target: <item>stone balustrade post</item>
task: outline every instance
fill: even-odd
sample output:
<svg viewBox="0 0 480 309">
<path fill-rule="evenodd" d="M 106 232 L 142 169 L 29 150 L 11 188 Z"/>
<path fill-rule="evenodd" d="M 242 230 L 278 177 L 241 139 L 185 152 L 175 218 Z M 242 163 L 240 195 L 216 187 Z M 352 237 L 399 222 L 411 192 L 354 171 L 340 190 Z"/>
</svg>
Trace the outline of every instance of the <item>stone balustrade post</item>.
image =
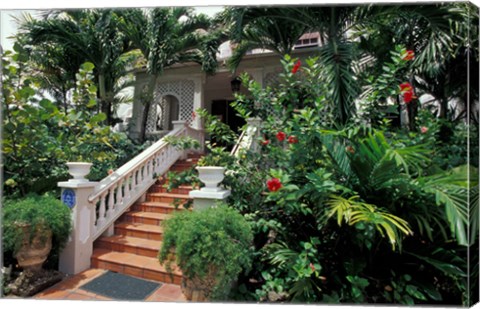
<svg viewBox="0 0 480 309">
<path fill-rule="evenodd" d="M 81 272 L 90 268 L 90 262 L 93 251 L 93 238 L 94 230 L 96 205 L 88 201 L 89 196 L 93 193 L 98 182 L 91 182 L 87 179 L 83 178 L 86 174 L 83 176 L 76 176 L 68 181 L 59 182 L 58 185 L 61 189 L 61 196 L 62 202 L 71 209 L 72 221 L 72 231 L 69 239 L 64 249 L 61 251 L 59 261 L 59 270 L 64 273 L 69 274 L 76 274 Z"/>
<path fill-rule="evenodd" d="M 262 124 L 262 120 L 260 118 L 256 117 L 257 118 L 250 118 L 246 119 L 247 125 L 252 128 L 253 132 L 249 132 L 247 133 L 252 134 L 251 142 L 252 140 L 251 150 L 254 152 L 258 152 L 260 147 L 258 141 L 259 136 L 260 138 L 260 129 Z"/>
<path fill-rule="evenodd" d="M 173 126 L 173 130 L 177 130 L 176 129 L 185 127 L 186 123 L 187 122 L 182 120 L 178 120 L 176 121 L 172 121 Z"/>
</svg>

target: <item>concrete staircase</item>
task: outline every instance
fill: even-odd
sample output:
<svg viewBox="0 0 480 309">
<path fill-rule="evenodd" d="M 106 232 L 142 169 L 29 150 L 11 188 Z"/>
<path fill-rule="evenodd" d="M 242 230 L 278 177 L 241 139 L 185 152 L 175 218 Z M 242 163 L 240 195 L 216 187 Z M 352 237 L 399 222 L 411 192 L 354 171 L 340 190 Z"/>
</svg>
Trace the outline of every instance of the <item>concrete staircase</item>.
<svg viewBox="0 0 480 309">
<path fill-rule="evenodd" d="M 175 266 L 171 276 L 160 264 L 157 257 L 163 236 L 161 223 L 175 211 L 184 211 L 182 205 L 189 200 L 189 192 L 193 190 L 193 186 L 181 186 L 168 192 L 164 185 L 169 181 L 164 177 L 160 177 L 147 193 L 145 202 L 138 202 L 131 207 L 129 211 L 123 214 L 114 226 L 114 235 L 109 237 L 101 237 L 95 241 L 91 264 L 92 268 L 100 268 L 141 278 L 168 283 L 181 284 L 182 272 Z M 190 168 L 196 164 L 201 156 L 193 155 L 185 160 L 178 160 L 169 171 L 179 172 Z"/>
</svg>

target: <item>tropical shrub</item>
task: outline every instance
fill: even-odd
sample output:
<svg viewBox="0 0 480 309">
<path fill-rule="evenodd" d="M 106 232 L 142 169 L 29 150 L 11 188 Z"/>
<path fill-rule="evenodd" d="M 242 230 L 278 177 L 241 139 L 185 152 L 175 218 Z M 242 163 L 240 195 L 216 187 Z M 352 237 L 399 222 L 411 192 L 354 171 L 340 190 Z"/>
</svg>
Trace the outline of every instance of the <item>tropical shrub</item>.
<svg viewBox="0 0 480 309">
<path fill-rule="evenodd" d="M 97 111 L 96 88 L 92 81 L 93 64 L 85 63 L 77 75 L 77 86 L 72 95 L 75 104 L 66 112 L 60 109 L 48 99 L 42 97 L 42 92 L 30 78 L 21 54 L 6 52 L 3 58 L 3 87 L 2 91 L 5 102 L 3 107 L 4 120 L 2 145 L 4 157 L 5 196 L 24 196 L 28 193 L 42 194 L 56 189 L 58 181 L 65 180 L 69 178 L 65 162 L 70 161 L 88 161 L 94 164 L 89 177 L 92 180 L 99 180 L 107 176 L 107 171 L 123 164 L 142 148 L 132 143 L 125 134 L 113 132 L 110 127 L 103 125 L 106 115 Z"/>
<path fill-rule="evenodd" d="M 210 299 L 227 299 L 230 288 L 242 270 L 248 271 L 251 266 L 251 254 L 250 249 L 252 242 L 252 235 L 250 227 L 242 215 L 235 210 L 224 205 L 200 211 L 189 211 L 177 212 L 169 219 L 164 222 L 164 236 L 159 255 L 160 262 L 165 264 L 169 271 L 173 262 L 170 258 L 170 254 L 174 251 L 176 264 L 180 267 L 184 276 L 191 279 L 193 278 L 208 279 L 209 270 L 213 269 L 215 284 Z"/>
<path fill-rule="evenodd" d="M 252 98 L 241 97 L 234 105 L 245 118 L 254 115 L 262 117 L 261 138 L 257 141 L 260 152 L 245 151 L 233 162 L 224 161 L 228 171 L 223 183 L 233 191 L 228 203 L 247 217 L 252 227 L 256 252 L 252 271 L 243 278 L 237 290 L 237 298 L 270 301 L 334 302 L 423 304 L 430 303 L 459 304 L 468 302 L 467 281 L 467 246 L 479 240 L 468 239 L 469 228 L 467 195 L 469 186 L 476 186 L 477 180 L 468 178 L 469 174 L 477 173 L 475 168 L 463 164 L 467 161 L 458 160 L 455 166 L 445 164 L 447 155 L 438 137 L 440 123 L 420 111 L 415 122 L 408 128 L 394 128 L 382 119 L 383 113 L 370 113 L 372 121 L 355 120 L 341 127 L 331 121 L 333 117 L 325 91 L 329 90 L 317 85 L 321 69 L 313 58 L 300 65 L 298 60 L 287 57 L 283 60 L 284 72 L 278 87 L 262 89 L 256 82 L 244 78 L 244 85 L 252 92 Z M 379 76 L 386 81 L 372 81 L 372 85 L 392 85 L 395 89 L 372 90 L 365 102 L 372 104 L 388 95 L 401 95 L 406 102 L 414 99 L 410 89 L 398 85 L 397 74 Z M 394 63 L 405 64 L 408 59 L 406 51 L 399 49 L 392 55 Z M 254 101 L 269 100 L 268 110 L 259 111 Z"/>
</svg>

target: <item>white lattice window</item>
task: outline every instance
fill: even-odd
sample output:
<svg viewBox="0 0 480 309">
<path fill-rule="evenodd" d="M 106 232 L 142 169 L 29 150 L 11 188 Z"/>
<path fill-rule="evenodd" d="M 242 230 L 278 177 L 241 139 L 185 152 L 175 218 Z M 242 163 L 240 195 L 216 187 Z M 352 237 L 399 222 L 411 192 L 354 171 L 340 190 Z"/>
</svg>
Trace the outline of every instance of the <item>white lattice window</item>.
<svg viewBox="0 0 480 309">
<path fill-rule="evenodd" d="M 192 114 L 194 106 L 194 82 L 189 80 L 181 80 L 179 81 L 160 83 L 157 86 L 154 97 L 154 103 L 151 109 L 150 108 L 147 124 L 147 132 L 152 132 L 162 130 L 167 130 L 171 127 L 170 123 L 172 110 L 172 98 L 178 101 L 178 119 L 172 119 L 175 120 L 183 120 L 188 123 L 192 121 Z M 176 114 L 172 117 L 176 118 Z"/>
</svg>

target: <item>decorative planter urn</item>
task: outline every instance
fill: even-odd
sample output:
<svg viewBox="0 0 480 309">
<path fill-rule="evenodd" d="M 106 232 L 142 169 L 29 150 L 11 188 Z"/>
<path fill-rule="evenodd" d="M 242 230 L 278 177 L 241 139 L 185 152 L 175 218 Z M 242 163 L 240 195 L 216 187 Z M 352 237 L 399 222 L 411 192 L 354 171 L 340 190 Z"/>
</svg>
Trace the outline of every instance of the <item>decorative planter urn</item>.
<svg viewBox="0 0 480 309">
<path fill-rule="evenodd" d="M 30 237 L 30 231 L 31 227 L 30 224 L 26 224 L 18 223 L 17 225 L 19 232 L 24 234 L 21 246 L 15 256 L 19 265 L 24 271 L 28 271 L 34 273 L 40 271 L 50 252 L 52 247 L 52 232 L 47 228 L 43 228 L 39 226 L 36 227 L 35 234 L 31 240 Z"/>
<path fill-rule="evenodd" d="M 88 179 L 84 178 L 90 173 L 90 169 L 92 165 L 92 163 L 82 162 L 69 162 L 65 164 L 68 166 L 70 175 L 74 177 L 69 181 L 74 182 L 88 182 Z"/>
<path fill-rule="evenodd" d="M 201 191 L 212 192 L 218 192 L 224 190 L 218 186 L 224 179 L 225 168 L 217 166 L 198 166 L 196 168 L 199 174 L 199 178 L 201 182 L 205 184 L 205 187 L 201 189 Z"/>
</svg>

